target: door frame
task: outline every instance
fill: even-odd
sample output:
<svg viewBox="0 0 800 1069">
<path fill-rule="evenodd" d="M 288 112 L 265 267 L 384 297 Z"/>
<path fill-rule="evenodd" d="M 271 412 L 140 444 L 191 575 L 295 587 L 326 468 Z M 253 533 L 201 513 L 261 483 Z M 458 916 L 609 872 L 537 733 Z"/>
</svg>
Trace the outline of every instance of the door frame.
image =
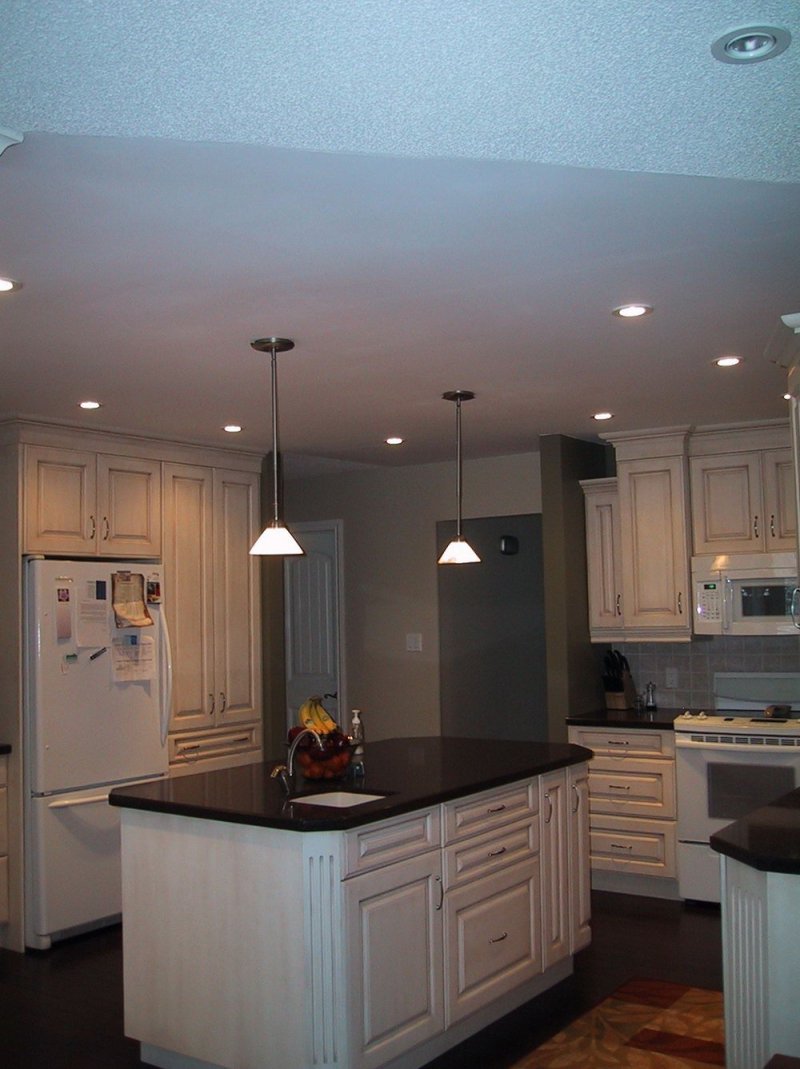
<svg viewBox="0 0 800 1069">
<path fill-rule="evenodd" d="M 347 700 L 345 642 L 344 572 L 343 549 L 344 520 L 337 519 L 291 523 L 291 528 L 301 545 L 303 532 L 312 532 L 331 530 L 334 536 L 335 575 L 337 612 L 334 624 L 337 638 L 338 718 L 340 724 L 345 731 L 349 725 L 343 723 L 345 716 L 349 716 L 349 707 Z M 285 557 L 283 567 L 284 591 L 284 641 L 288 650 L 291 630 L 291 615 L 290 610 L 291 600 L 288 596 L 291 581 L 290 570 L 294 557 Z M 287 730 L 294 726 L 294 720 L 290 715 L 287 690 L 287 697 L 284 701 L 284 719 Z M 284 661 L 284 685 L 288 685 L 288 660 Z"/>
</svg>

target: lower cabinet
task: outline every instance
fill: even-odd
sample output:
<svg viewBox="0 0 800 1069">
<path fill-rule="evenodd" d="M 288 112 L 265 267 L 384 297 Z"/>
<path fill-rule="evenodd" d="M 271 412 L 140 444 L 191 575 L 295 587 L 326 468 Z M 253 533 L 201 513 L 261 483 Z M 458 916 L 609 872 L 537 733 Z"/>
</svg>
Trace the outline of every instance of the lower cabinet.
<svg viewBox="0 0 800 1069">
<path fill-rule="evenodd" d="M 0 755 L 0 924 L 7 923 L 9 919 L 8 849 L 7 793 L 7 761 L 5 755 Z"/>
</svg>

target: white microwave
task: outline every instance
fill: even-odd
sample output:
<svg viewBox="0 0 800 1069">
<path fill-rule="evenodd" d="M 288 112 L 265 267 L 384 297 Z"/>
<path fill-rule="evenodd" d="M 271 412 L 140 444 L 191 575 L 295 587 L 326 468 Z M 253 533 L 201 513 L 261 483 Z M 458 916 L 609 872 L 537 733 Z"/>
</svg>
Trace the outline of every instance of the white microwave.
<svg viewBox="0 0 800 1069">
<path fill-rule="evenodd" d="M 693 611 L 693 629 L 696 634 L 737 635 L 768 635 L 797 634 L 800 627 L 800 593 L 796 555 L 792 553 L 766 553 L 696 557 L 692 559 Z"/>
</svg>

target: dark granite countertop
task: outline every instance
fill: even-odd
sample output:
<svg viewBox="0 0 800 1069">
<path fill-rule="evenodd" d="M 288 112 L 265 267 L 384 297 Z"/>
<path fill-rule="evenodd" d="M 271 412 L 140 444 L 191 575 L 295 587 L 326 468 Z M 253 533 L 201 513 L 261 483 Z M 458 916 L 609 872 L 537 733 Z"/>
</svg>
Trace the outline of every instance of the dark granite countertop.
<svg viewBox="0 0 800 1069">
<path fill-rule="evenodd" d="M 10 744 L 0 743 L 0 755 L 7 754 L 11 753 L 12 748 Z"/>
<path fill-rule="evenodd" d="M 299 777 L 299 795 L 347 789 L 383 794 L 387 797 L 352 808 L 331 808 L 304 804 L 299 796 L 287 800 L 278 780 L 269 777 L 274 761 L 117 788 L 110 792 L 109 801 L 115 806 L 243 824 L 300 831 L 339 830 L 370 823 L 405 812 L 502 785 L 591 759 L 591 751 L 579 746 L 551 743 L 515 742 L 459 738 L 422 737 L 368 742 L 366 749 L 364 778 L 358 781 L 304 781 Z"/>
<path fill-rule="evenodd" d="M 647 712 L 640 714 L 633 710 L 599 710 L 592 713 L 566 717 L 566 723 L 572 726 L 642 728 L 672 730 L 675 718 L 685 712 L 684 708 L 678 709 L 659 709 L 651 713 Z"/>
<path fill-rule="evenodd" d="M 761 871 L 800 875 L 800 788 L 795 790 L 754 811 L 711 836 L 710 845 L 716 851 Z"/>
</svg>

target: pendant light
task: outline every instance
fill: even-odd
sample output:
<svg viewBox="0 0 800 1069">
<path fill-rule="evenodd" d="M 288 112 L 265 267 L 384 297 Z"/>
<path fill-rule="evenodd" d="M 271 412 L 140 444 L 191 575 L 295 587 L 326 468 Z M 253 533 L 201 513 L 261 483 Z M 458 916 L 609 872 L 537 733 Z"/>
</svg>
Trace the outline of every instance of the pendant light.
<svg viewBox="0 0 800 1069">
<path fill-rule="evenodd" d="M 462 455 L 461 432 L 461 403 L 472 399 L 476 396 L 473 392 L 464 390 L 448 391 L 442 395 L 443 399 L 454 402 L 456 406 L 457 481 L 457 518 L 456 537 L 448 545 L 438 560 L 438 564 L 462 564 L 480 562 L 480 558 L 466 541 L 462 537 Z"/>
<path fill-rule="evenodd" d="M 294 348 L 294 342 L 289 339 L 277 337 L 269 337 L 251 341 L 252 347 L 260 352 L 268 352 L 271 356 L 272 439 L 272 518 L 249 551 L 253 555 L 289 556 L 303 554 L 303 550 L 283 523 L 279 499 L 279 467 L 278 434 L 277 383 L 277 353 L 289 351 Z"/>
</svg>

